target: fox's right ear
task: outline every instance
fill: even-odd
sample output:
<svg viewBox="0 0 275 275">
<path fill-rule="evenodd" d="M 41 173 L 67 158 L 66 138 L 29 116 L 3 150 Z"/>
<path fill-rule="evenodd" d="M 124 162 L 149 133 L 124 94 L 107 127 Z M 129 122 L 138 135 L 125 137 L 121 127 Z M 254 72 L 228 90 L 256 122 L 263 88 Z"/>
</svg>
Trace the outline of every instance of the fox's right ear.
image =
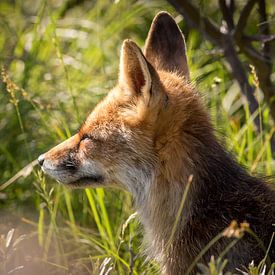
<svg viewBox="0 0 275 275">
<path fill-rule="evenodd" d="M 166 12 L 161 12 L 156 15 L 153 21 L 147 38 L 145 47 L 144 52 L 147 59 L 156 69 L 174 72 L 176 72 L 184 76 L 189 80 L 189 72 L 186 55 L 186 49 L 184 37 L 181 31 L 176 23 L 172 17 Z"/>
</svg>

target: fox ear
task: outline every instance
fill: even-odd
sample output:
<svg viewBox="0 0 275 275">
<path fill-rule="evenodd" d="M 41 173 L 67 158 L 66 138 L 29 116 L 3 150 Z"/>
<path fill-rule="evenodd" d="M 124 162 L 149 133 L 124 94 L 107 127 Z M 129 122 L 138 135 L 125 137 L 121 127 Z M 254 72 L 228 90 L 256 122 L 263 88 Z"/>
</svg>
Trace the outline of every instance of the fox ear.
<svg viewBox="0 0 275 275">
<path fill-rule="evenodd" d="M 177 72 L 189 79 L 189 72 L 186 55 L 186 49 L 184 37 L 181 31 L 176 23 L 172 17 L 166 12 L 161 12 L 156 15 L 153 21 L 147 38 L 144 52 L 147 59 L 156 69 Z"/>
<path fill-rule="evenodd" d="M 122 86 L 126 87 L 128 91 L 132 94 L 138 95 L 142 95 L 145 99 L 149 101 L 151 91 L 152 81 L 151 74 L 152 70 L 154 70 L 152 66 L 148 63 L 141 50 L 133 41 L 129 40 L 124 40 L 121 50 L 120 65 L 120 69 L 119 82 Z"/>
</svg>

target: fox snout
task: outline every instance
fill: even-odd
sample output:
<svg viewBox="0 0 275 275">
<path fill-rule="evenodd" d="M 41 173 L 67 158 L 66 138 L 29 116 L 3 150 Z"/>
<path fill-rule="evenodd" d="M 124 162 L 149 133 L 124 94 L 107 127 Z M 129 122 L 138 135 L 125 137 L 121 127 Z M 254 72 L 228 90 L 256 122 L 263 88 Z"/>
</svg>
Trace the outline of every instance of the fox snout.
<svg viewBox="0 0 275 275">
<path fill-rule="evenodd" d="M 77 187 L 89 185 L 96 185 L 103 184 L 105 176 L 103 171 L 98 163 L 94 160 L 88 158 L 83 150 L 79 150 L 79 146 L 80 142 L 76 136 L 72 137 L 43 154 L 38 157 L 38 162 L 44 172 L 56 180 L 60 182 L 68 185 Z"/>
</svg>

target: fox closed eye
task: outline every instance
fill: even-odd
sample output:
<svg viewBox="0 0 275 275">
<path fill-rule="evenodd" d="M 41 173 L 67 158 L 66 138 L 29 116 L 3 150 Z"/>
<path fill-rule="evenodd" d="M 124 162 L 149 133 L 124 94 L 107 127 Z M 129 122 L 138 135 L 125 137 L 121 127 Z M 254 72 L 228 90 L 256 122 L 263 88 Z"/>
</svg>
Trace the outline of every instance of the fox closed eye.
<svg viewBox="0 0 275 275">
<path fill-rule="evenodd" d="M 101 141 L 102 141 L 103 138 L 98 136 L 99 135 L 92 135 L 88 133 L 83 133 L 85 134 L 80 134 L 81 138 L 80 136 L 80 142 L 83 141 L 91 141 L 95 143 L 97 143 Z"/>
<path fill-rule="evenodd" d="M 93 139 L 90 135 L 86 134 L 82 135 L 82 136 L 80 141 L 87 140 L 92 140 Z"/>
</svg>

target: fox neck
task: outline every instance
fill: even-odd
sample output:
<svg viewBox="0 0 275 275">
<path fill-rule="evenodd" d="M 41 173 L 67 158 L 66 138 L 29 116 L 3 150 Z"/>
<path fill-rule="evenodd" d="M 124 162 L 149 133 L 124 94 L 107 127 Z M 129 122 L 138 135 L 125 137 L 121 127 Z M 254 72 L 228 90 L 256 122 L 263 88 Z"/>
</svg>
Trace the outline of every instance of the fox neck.
<svg viewBox="0 0 275 275">
<path fill-rule="evenodd" d="M 137 205 L 138 212 L 145 231 L 145 238 L 144 242 L 147 249 L 147 254 L 154 258 L 156 260 L 163 263 L 167 261 L 166 256 L 171 253 L 171 248 L 173 247 L 173 243 L 176 243 L 179 237 L 179 229 L 184 229 L 186 221 L 188 221 L 192 203 L 192 202 L 189 196 L 186 200 L 183 209 L 180 209 L 181 203 L 183 199 L 185 190 L 180 182 L 168 182 L 162 179 L 158 179 L 153 183 L 150 192 L 143 205 Z M 161 192 L 159 185 L 163 186 Z M 177 220 L 177 216 L 180 218 Z"/>
<path fill-rule="evenodd" d="M 177 255 L 177 249 L 183 249 L 178 245 L 184 238 L 184 233 L 196 206 L 198 198 L 205 196 L 206 189 L 218 183 L 205 180 L 211 176 L 207 173 L 217 172 L 212 169 L 211 164 L 212 160 L 217 159 L 222 159 L 226 161 L 226 153 L 211 132 L 204 132 L 201 136 L 201 142 L 198 142 L 198 137 L 188 138 L 182 134 L 173 142 L 165 145 L 170 153 L 160 152 L 161 158 L 155 176 L 150 184 L 150 188 L 142 201 L 137 201 L 137 208 L 143 224 L 145 232 L 145 240 L 149 245 L 148 254 L 153 256 L 158 262 L 166 263 L 173 259 L 173 254 Z M 191 174 L 193 177 L 192 183 L 188 184 Z M 183 199 L 187 191 L 187 195 L 182 208 Z M 189 144 L 184 144 L 184 140 L 189 140 Z M 185 190 L 187 185 L 189 185 L 189 189 Z M 219 175 L 215 175 L 214 178 L 219 177 Z"/>
<path fill-rule="evenodd" d="M 181 210 L 181 205 L 184 199 L 187 181 L 194 172 L 189 169 L 185 170 L 186 168 L 185 162 L 182 158 L 181 162 L 182 166 L 178 165 L 178 169 L 182 168 L 181 175 L 176 175 L 171 173 L 172 163 L 170 168 L 168 163 L 164 164 L 160 164 L 160 166 L 154 177 L 150 183 L 150 188 L 142 198 L 142 200 L 136 200 L 136 206 L 145 231 L 145 245 L 147 248 L 147 254 L 151 256 L 158 261 L 162 263 L 168 261 L 164 257 L 171 253 L 174 241 L 176 243 L 179 237 L 179 232 L 184 228 L 186 223 L 192 214 L 192 193 L 194 192 L 193 183 L 191 183 L 183 208 Z M 176 164 L 174 163 L 174 169 Z"/>
</svg>

